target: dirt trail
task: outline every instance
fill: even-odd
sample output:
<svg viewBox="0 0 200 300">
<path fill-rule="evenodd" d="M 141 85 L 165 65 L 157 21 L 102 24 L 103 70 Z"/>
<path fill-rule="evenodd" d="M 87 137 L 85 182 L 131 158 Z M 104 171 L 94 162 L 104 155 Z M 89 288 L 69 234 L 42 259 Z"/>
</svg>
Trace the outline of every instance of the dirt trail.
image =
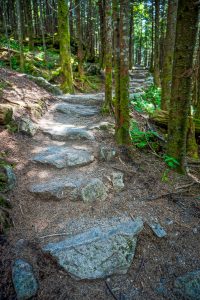
<svg viewBox="0 0 200 300">
<path fill-rule="evenodd" d="M 135 151 L 135 160 L 131 162 L 123 148 L 118 148 L 114 141 L 113 134 L 113 119 L 109 117 L 103 117 L 100 112 L 100 106 L 103 100 L 103 94 L 92 95 L 62 96 L 57 98 L 58 100 L 41 119 L 39 132 L 32 138 L 17 136 L 10 149 L 13 156 L 17 157 L 15 171 L 18 179 L 16 188 L 10 195 L 10 199 L 13 205 L 13 216 L 14 227 L 10 233 L 8 244 L 4 245 L 5 262 L 2 271 L 5 277 L 2 286 L 2 299 L 15 299 L 10 274 L 10 264 L 14 257 L 19 257 L 19 253 L 32 264 L 39 280 L 40 287 L 36 299 L 114 299 L 103 280 L 77 282 L 58 266 L 52 259 L 41 252 L 41 247 L 49 242 L 61 241 L 65 236 L 83 231 L 91 226 L 98 220 L 108 219 L 121 216 L 142 217 L 144 221 L 155 219 L 164 226 L 167 232 L 167 238 L 161 239 L 155 237 L 147 225 L 139 238 L 137 250 L 133 263 L 127 275 L 114 276 L 110 278 L 109 284 L 119 299 L 172 299 L 170 295 L 174 277 L 191 270 L 200 264 L 200 259 L 197 252 L 199 235 L 195 234 L 194 229 L 199 230 L 199 215 L 187 204 L 188 198 L 181 197 L 162 198 L 155 201 L 142 201 L 142 199 L 170 191 L 173 186 L 188 183 L 188 179 L 174 174 L 169 175 L 170 184 L 160 181 L 166 166 L 147 152 L 143 154 Z M 80 181 L 80 187 L 84 180 L 92 181 L 95 177 L 100 179 L 106 187 L 108 195 L 105 201 L 97 201 L 85 202 L 79 198 L 71 200 L 71 186 Z M 131 75 L 130 86 L 130 93 L 140 92 L 141 88 L 145 87 L 147 71 L 143 70 L 137 70 Z M 119 170 L 123 172 L 125 188 L 119 192 L 114 192 L 111 180 L 111 173 Z M 111 162 L 101 160 L 99 154 L 101 147 L 107 147 L 116 149 L 116 156 Z M 63 185 L 63 178 L 69 180 L 70 186 Z M 19 239 L 24 239 L 19 247 Z M 160 293 L 159 288 L 164 290 Z M 6 274 L 5 269 L 9 270 Z"/>
</svg>

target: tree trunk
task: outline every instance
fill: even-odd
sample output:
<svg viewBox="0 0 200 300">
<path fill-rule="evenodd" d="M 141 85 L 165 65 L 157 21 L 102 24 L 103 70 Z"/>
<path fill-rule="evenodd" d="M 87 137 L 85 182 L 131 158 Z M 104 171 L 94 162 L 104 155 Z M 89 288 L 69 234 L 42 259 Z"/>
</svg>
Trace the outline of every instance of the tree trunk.
<svg viewBox="0 0 200 300">
<path fill-rule="evenodd" d="M 105 3 L 105 23 L 106 33 L 105 40 L 106 44 L 105 63 L 105 97 L 104 110 L 111 112 L 112 110 L 112 17 L 111 2 L 110 0 L 106 0 Z"/>
<path fill-rule="evenodd" d="M 167 152 L 169 156 L 175 158 L 179 162 L 179 166 L 177 169 L 181 172 L 185 171 L 186 142 L 188 123 L 188 117 L 190 109 L 191 99 L 191 87 L 192 81 L 191 79 L 193 63 L 192 59 L 193 55 L 197 28 L 198 12 L 196 5 L 193 1 L 183 0 L 179 0 L 178 5 L 176 35 L 174 59 L 172 81 L 172 90 L 170 104 L 168 132 L 168 139 Z"/>
<path fill-rule="evenodd" d="M 131 8 L 130 21 L 130 25 L 129 40 L 129 70 L 131 70 L 133 66 L 133 59 L 134 55 L 133 50 L 133 30 L 134 26 L 133 21 L 134 23 L 133 18 L 133 0 L 131 3 Z"/>
<path fill-rule="evenodd" d="M 167 23 L 167 27 L 166 36 L 164 44 L 164 57 L 162 75 L 162 91 L 161 108 L 164 110 L 168 110 L 170 101 L 171 94 L 172 72 L 173 60 L 174 48 L 176 32 L 176 22 L 177 10 L 178 0 L 168 0 L 168 8 Z"/>
<path fill-rule="evenodd" d="M 100 53 L 99 58 L 100 68 L 103 69 L 104 69 L 105 55 L 105 0 L 99 0 L 98 3 L 99 10 L 100 26 Z"/>
<path fill-rule="evenodd" d="M 84 74 L 83 63 L 84 55 L 83 51 L 82 34 L 82 27 L 80 9 L 80 4 L 79 0 L 75 0 L 76 9 L 76 13 L 77 29 L 77 39 L 78 49 L 77 53 L 78 63 L 78 69 L 79 75 L 81 80 L 83 80 Z"/>
<path fill-rule="evenodd" d="M 129 47 L 128 43 L 129 39 L 129 16 L 128 18 L 129 10 L 129 0 L 120 0 L 120 11 L 119 34 L 119 48 L 116 49 L 117 53 L 119 56 L 119 70 L 117 70 L 118 79 L 116 84 L 120 86 L 116 88 L 117 95 L 116 93 L 116 116 L 117 114 L 116 123 L 116 139 L 118 144 L 125 145 L 130 145 L 129 125 L 130 127 L 129 106 L 129 66 L 128 53 Z"/>
<path fill-rule="evenodd" d="M 159 41 L 160 27 L 159 23 L 160 11 L 160 0 L 155 0 L 155 38 L 154 55 L 154 82 L 155 86 L 160 87 L 160 64 L 159 66 L 160 58 L 160 45 Z"/>
<path fill-rule="evenodd" d="M 63 0 L 58 0 L 58 28 L 60 47 L 60 53 L 61 71 L 63 78 L 61 87 L 64 93 L 72 93 L 74 92 L 73 83 L 72 71 L 71 62 L 70 39 L 69 24 L 69 12 L 68 8 L 67 1 Z"/>
<path fill-rule="evenodd" d="M 20 69 L 23 73 L 24 69 L 24 61 L 23 44 L 23 36 L 21 22 L 21 11 L 20 0 L 17 0 L 16 4 L 17 20 L 18 36 L 20 52 Z"/>
</svg>

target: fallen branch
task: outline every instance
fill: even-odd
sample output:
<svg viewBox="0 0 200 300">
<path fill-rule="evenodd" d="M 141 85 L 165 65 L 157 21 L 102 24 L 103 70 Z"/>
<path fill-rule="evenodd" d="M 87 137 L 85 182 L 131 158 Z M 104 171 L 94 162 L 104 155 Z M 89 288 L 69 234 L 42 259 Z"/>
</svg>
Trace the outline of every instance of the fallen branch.
<svg viewBox="0 0 200 300">
<path fill-rule="evenodd" d="M 68 235 L 68 233 L 59 233 L 55 234 L 52 234 L 39 237 L 40 239 L 45 238 L 59 236 Z"/>
<path fill-rule="evenodd" d="M 114 293 L 109 285 L 107 281 L 105 281 L 106 286 L 108 289 L 110 293 L 115 300 L 118 300 L 118 298 Z"/>
</svg>

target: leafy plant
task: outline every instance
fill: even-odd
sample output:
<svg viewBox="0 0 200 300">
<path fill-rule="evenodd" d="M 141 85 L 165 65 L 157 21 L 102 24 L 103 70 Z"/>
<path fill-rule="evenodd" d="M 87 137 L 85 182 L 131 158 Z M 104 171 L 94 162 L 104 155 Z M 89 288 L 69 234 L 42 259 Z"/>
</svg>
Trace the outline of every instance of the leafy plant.
<svg viewBox="0 0 200 300">
<path fill-rule="evenodd" d="M 130 134 L 133 144 L 138 148 L 142 149 L 150 146 L 155 149 L 157 145 L 157 144 L 155 141 L 156 136 L 157 138 L 157 133 L 153 131 L 143 131 L 139 129 L 137 122 L 133 121 L 131 125 Z"/>
<path fill-rule="evenodd" d="M 131 101 L 131 103 L 136 111 L 141 112 L 153 113 L 156 109 L 160 107 L 161 97 L 161 89 L 156 87 L 153 85 L 151 85 L 144 93 L 136 94 Z"/>
<path fill-rule="evenodd" d="M 166 155 L 164 155 L 163 158 L 164 161 L 167 165 L 167 167 L 163 173 L 162 177 L 162 181 L 164 182 L 168 182 L 169 180 L 169 173 L 170 171 L 175 169 L 179 166 L 179 162 L 174 158 L 170 156 Z"/>
</svg>

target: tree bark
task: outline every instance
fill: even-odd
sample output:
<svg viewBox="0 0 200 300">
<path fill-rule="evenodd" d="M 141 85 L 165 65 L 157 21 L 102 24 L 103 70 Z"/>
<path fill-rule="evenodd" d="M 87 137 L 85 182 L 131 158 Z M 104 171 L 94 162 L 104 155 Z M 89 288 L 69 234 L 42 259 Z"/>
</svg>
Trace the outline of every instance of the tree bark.
<svg viewBox="0 0 200 300">
<path fill-rule="evenodd" d="M 119 69 L 116 69 L 118 77 L 116 84 L 117 85 L 116 90 L 117 94 L 116 95 L 116 105 L 115 109 L 116 119 L 116 139 L 118 144 L 125 145 L 130 145 L 130 138 L 129 129 L 130 125 L 129 108 L 129 62 L 128 55 L 129 47 L 128 43 L 129 39 L 129 16 L 128 18 L 129 10 L 129 0 L 120 0 L 120 11 L 119 34 L 119 48 L 116 49 L 119 61 Z"/>
<path fill-rule="evenodd" d="M 179 163 L 178 171 L 183 172 L 185 171 L 186 141 L 188 124 L 188 116 L 190 111 L 192 78 L 191 80 L 193 61 L 192 59 L 194 50 L 197 26 L 198 15 L 198 11 L 194 1 L 183 0 L 179 0 L 178 5 L 176 35 L 175 46 L 173 70 L 172 81 L 172 90 L 170 104 L 168 131 L 168 140 L 167 151 L 168 155 L 176 159 Z"/>
<path fill-rule="evenodd" d="M 105 24 L 106 34 L 105 39 L 106 45 L 105 50 L 106 48 L 105 59 L 105 97 L 104 110 L 107 111 L 111 112 L 112 110 L 112 13 L 111 4 L 110 0 L 105 0 Z"/>
<path fill-rule="evenodd" d="M 164 45 L 164 58 L 163 62 L 162 79 L 162 89 L 161 108 L 164 110 L 168 110 L 170 101 L 171 93 L 172 74 L 173 60 L 174 48 L 176 32 L 176 22 L 177 10 L 178 0 L 168 0 L 168 7 L 167 24 L 167 28 L 165 40 Z"/>
<path fill-rule="evenodd" d="M 160 27 L 159 23 L 160 21 L 160 0 L 155 0 L 155 38 L 154 55 L 154 82 L 155 86 L 160 87 L 160 63 L 159 65 L 160 59 L 160 45 L 159 41 Z"/>
<path fill-rule="evenodd" d="M 67 1 L 63 0 L 58 0 L 58 28 L 60 47 L 60 55 L 61 69 L 61 73 L 63 77 L 61 88 L 62 88 L 63 92 L 68 93 L 73 93 L 74 91 L 73 84 L 73 80 L 71 62 L 70 40 L 69 23 L 69 12 L 68 8 Z"/>
</svg>

